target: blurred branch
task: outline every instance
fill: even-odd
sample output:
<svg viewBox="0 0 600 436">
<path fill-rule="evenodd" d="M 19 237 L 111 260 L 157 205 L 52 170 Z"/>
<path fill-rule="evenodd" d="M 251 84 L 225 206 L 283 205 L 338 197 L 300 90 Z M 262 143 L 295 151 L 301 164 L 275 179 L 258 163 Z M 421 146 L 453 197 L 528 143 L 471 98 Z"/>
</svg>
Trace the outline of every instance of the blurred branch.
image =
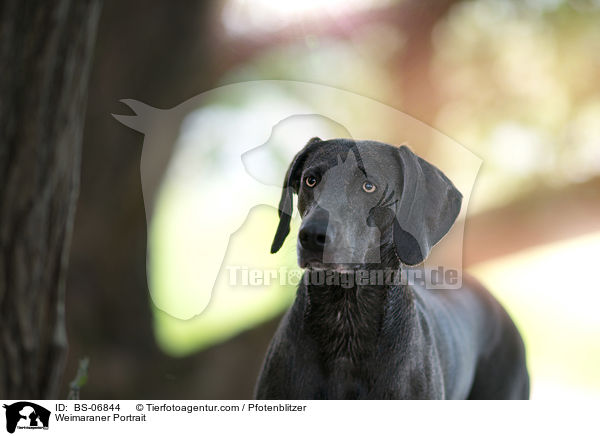
<svg viewBox="0 0 600 436">
<path fill-rule="evenodd" d="M 425 34 L 429 35 L 431 29 L 438 19 L 444 15 L 452 5 L 460 0 L 409 0 L 395 3 L 389 6 L 364 10 L 353 11 L 338 15 L 321 14 L 317 17 L 311 16 L 310 21 L 301 18 L 294 21 L 285 28 L 274 31 L 268 28 L 259 33 L 246 34 L 242 36 L 229 38 L 223 36 L 227 44 L 223 48 L 224 52 L 222 55 L 226 60 L 223 66 L 240 64 L 263 52 L 281 45 L 286 45 L 296 41 L 305 42 L 307 36 L 315 36 L 323 38 L 352 39 L 361 29 L 375 25 L 382 26 L 388 25 L 397 28 L 412 42 L 420 46 L 422 42 L 420 37 Z"/>
<path fill-rule="evenodd" d="M 382 102 L 392 106 L 430 125 L 435 123 L 437 114 L 444 103 L 437 83 L 430 74 L 434 50 L 432 39 L 432 33 L 435 26 L 459 0 L 404 0 L 385 7 L 349 12 L 339 15 L 322 14 L 310 21 L 299 19 L 281 30 L 272 31 L 268 28 L 259 33 L 228 38 L 221 28 L 220 59 L 217 67 L 220 74 L 224 74 L 238 65 L 245 63 L 270 50 L 296 42 L 306 44 L 306 37 L 352 41 L 363 30 L 375 26 L 387 26 L 397 30 L 404 41 L 403 47 L 389 59 L 386 67 L 389 72 L 391 90 Z M 326 85 L 338 86 L 339 80 L 334 74 L 329 82 L 320 82 Z M 382 99 L 380 95 L 365 95 L 368 97 Z M 425 144 L 428 138 L 422 138 Z M 256 77 L 262 79 L 271 77 Z"/>
<path fill-rule="evenodd" d="M 468 266 L 532 247 L 578 236 L 592 232 L 600 231 L 600 176 L 586 182 L 570 185 L 561 189 L 541 189 L 532 194 L 497 209 L 487 211 L 469 218 L 465 226 L 464 251 L 464 266 Z"/>
</svg>

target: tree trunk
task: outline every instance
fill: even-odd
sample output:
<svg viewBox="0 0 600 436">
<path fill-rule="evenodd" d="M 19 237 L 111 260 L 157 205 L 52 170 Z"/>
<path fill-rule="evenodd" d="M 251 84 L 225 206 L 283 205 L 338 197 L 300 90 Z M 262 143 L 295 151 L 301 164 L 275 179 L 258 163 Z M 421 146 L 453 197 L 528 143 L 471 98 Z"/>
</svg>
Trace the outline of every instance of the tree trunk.
<svg viewBox="0 0 600 436">
<path fill-rule="evenodd" d="M 82 130 L 87 93 L 88 79 L 100 6 L 100 0 L 41 0 L 35 1 L 5 0 L 0 8 L 0 308 L 0 398 L 53 398 L 57 396 L 66 353 L 64 283 L 79 180 Z"/>
</svg>

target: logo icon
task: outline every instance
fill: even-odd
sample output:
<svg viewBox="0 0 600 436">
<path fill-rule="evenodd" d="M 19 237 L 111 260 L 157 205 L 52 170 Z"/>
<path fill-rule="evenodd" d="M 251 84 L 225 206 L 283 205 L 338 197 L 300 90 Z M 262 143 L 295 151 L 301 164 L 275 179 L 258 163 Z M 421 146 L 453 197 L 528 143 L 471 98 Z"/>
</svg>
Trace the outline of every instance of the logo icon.
<svg viewBox="0 0 600 436">
<path fill-rule="evenodd" d="M 23 429 L 48 429 L 50 416 L 51 412 L 43 407 L 31 402 L 22 401 L 8 405 L 4 405 L 6 417 L 6 428 L 9 433 L 14 433 L 16 428 Z"/>
</svg>

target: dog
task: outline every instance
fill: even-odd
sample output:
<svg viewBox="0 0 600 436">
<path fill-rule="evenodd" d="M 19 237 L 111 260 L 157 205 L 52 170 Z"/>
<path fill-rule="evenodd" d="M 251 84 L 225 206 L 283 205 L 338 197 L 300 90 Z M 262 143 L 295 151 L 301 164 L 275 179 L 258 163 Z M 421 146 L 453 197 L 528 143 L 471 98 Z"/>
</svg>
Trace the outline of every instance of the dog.
<svg viewBox="0 0 600 436">
<path fill-rule="evenodd" d="M 362 271 L 399 271 L 424 262 L 433 247 L 451 228 L 461 209 L 462 195 L 440 170 L 416 155 L 406 146 L 397 147 L 374 141 L 312 138 L 293 160 L 286 173 L 279 208 L 280 220 L 271 249 L 272 254 L 279 250 L 290 230 L 294 193 L 302 221 L 299 232 L 297 250 L 300 267 L 305 269 L 294 303 L 284 316 L 270 344 L 253 395 L 258 399 L 529 399 L 529 383 L 524 344 L 518 330 L 505 310 L 482 285 L 466 277 L 459 290 L 432 291 L 417 283 L 344 283 L 343 279 Z"/>
</svg>

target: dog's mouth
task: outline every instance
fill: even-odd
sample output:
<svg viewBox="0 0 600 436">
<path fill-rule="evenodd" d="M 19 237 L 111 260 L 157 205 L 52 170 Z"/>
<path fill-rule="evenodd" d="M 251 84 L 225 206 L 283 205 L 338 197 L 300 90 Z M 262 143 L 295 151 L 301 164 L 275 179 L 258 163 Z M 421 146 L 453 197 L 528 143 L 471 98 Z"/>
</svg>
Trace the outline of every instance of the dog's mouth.
<svg viewBox="0 0 600 436">
<path fill-rule="evenodd" d="M 318 260 L 305 260 L 301 263 L 300 267 L 310 271 L 331 271 L 341 273 L 348 273 L 353 272 L 361 268 L 363 265 L 356 263 L 324 263 Z"/>
</svg>

